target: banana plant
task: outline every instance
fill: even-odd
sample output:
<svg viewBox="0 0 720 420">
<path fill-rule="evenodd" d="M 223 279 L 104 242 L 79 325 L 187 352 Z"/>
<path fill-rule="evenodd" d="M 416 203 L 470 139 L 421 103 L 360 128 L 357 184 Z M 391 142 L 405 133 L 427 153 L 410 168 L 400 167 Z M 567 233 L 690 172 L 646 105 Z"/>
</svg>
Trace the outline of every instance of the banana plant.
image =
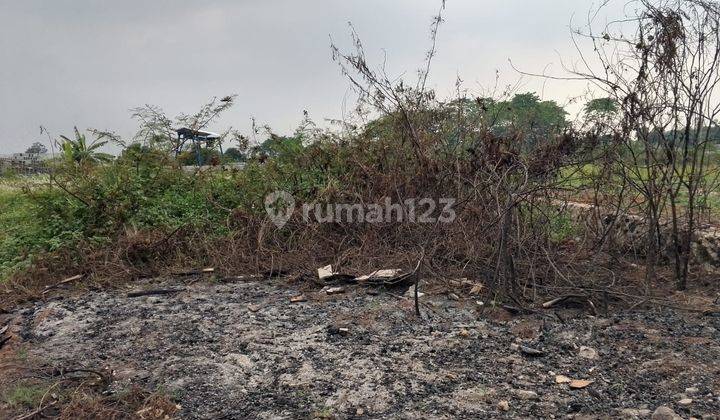
<svg viewBox="0 0 720 420">
<path fill-rule="evenodd" d="M 113 159 L 112 155 L 97 150 L 106 145 L 109 141 L 100 141 L 96 140 L 88 143 L 85 134 L 80 133 L 75 126 L 75 139 L 71 139 L 63 135 L 60 136 L 62 142 L 58 142 L 65 161 L 75 163 L 79 165 L 92 165 L 109 162 Z"/>
</svg>

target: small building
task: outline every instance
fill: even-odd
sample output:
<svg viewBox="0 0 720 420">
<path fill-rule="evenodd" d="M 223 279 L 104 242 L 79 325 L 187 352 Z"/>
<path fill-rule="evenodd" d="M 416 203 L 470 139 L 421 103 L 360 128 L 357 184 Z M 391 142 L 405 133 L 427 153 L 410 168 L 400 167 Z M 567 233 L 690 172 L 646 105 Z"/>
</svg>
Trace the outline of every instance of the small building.
<svg viewBox="0 0 720 420">
<path fill-rule="evenodd" d="M 51 158 L 49 154 L 27 153 L 14 153 L 14 154 L 2 157 L 0 157 L 0 172 L 4 173 L 10 171 L 19 174 L 27 175 L 47 172 L 47 167 L 44 162 Z"/>
</svg>

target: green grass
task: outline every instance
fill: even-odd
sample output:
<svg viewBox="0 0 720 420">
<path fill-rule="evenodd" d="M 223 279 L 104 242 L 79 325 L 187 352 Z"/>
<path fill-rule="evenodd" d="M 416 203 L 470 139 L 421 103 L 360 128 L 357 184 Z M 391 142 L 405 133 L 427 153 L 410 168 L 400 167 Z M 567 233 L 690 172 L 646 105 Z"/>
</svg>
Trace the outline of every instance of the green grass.
<svg viewBox="0 0 720 420">
<path fill-rule="evenodd" d="M 0 189 L 0 281 L 2 281 L 10 271 L 21 266 L 24 259 L 21 255 L 22 253 L 22 238 L 28 238 L 35 234 L 38 227 L 37 220 L 34 220 L 33 215 L 32 203 L 29 197 L 16 189 L 6 188 Z M 25 261 L 25 265 L 30 262 Z"/>
<path fill-rule="evenodd" d="M 32 408 L 37 407 L 40 401 L 47 391 L 45 388 L 36 385 L 28 384 L 19 384 L 10 390 L 4 397 L 5 402 L 12 407 L 21 408 L 19 407 Z"/>
</svg>

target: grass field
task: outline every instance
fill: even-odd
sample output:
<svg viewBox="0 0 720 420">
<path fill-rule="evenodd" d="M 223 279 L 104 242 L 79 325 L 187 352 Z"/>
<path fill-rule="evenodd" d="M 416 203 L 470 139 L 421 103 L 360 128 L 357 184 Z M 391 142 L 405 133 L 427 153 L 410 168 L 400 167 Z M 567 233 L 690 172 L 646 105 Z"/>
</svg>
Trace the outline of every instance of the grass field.
<svg viewBox="0 0 720 420">
<path fill-rule="evenodd" d="M 10 179 L 4 179 L 0 181 L 0 283 L 12 271 L 29 265 L 31 261 L 33 239 L 38 238 L 42 224 L 34 218 L 33 208 L 34 204 L 30 196 L 22 191 L 22 186 L 40 185 L 46 179 L 38 177 L 37 179 L 24 179 L 20 180 Z"/>
</svg>

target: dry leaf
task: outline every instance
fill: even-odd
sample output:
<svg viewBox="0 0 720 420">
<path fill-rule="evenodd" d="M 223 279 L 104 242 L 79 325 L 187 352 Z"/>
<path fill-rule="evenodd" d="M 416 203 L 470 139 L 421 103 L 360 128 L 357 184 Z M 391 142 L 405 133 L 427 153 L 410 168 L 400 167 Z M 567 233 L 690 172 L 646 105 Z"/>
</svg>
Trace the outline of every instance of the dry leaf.
<svg viewBox="0 0 720 420">
<path fill-rule="evenodd" d="M 582 389 L 587 387 L 593 383 L 595 381 L 585 380 L 572 380 L 569 384 L 570 388 L 575 389 Z"/>
<path fill-rule="evenodd" d="M 484 287 L 482 284 L 478 284 L 474 286 L 473 286 L 471 290 L 470 291 L 470 295 L 476 295 L 481 293 Z"/>
</svg>

